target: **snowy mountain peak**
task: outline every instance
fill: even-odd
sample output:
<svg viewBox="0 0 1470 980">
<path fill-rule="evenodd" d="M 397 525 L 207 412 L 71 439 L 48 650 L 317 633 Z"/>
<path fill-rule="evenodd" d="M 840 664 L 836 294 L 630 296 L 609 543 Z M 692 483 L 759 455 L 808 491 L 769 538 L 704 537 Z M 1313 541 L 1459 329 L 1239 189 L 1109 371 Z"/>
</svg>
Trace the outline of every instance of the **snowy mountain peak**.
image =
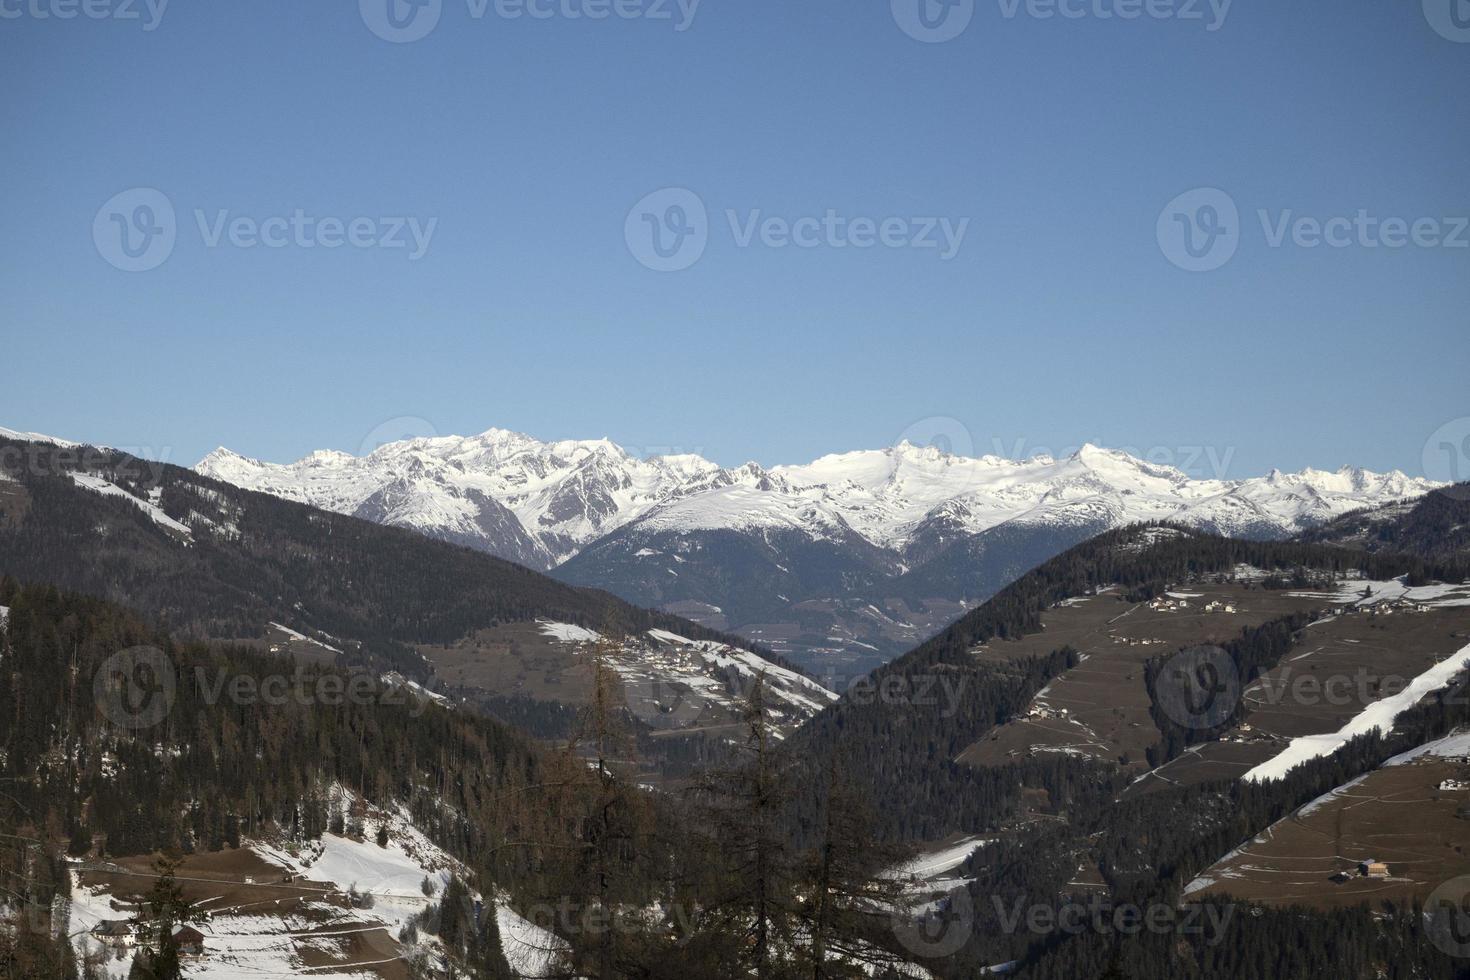
<svg viewBox="0 0 1470 980">
<path fill-rule="evenodd" d="M 611 532 L 644 521 L 660 531 L 723 529 L 801 531 L 820 541 L 857 534 L 871 546 L 901 552 L 917 534 L 949 540 L 1015 521 L 1018 527 L 1172 520 L 1222 533 L 1282 538 L 1355 509 L 1422 495 L 1437 485 L 1396 472 L 1381 475 L 1348 465 L 1335 472 L 1312 470 L 1233 481 L 1192 478 L 1180 470 L 1089 443 L 1064 458 L 971 458 L 912 443 L 824 456 L 808 464 L 765 468 L 753 461 L 729 470 L 692 453 L 639 459 L 608 439 L 548 441 L 493 427 L 475 436 L 420 438 L 385 444 L 366 456 L 319 450 L 290 465 L 264 463 L 218 448 L 195 467 L 202 474 L 321 507 L 412 528 L 546 568 L 560 564 Z"/>
</svg>

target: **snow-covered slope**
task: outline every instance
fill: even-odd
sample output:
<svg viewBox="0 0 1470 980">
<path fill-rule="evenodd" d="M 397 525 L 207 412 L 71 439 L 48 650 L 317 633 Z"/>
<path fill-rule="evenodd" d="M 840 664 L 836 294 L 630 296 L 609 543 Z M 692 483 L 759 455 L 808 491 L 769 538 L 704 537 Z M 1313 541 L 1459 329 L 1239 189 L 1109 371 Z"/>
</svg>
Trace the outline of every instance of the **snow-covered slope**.
<svg viewBox="0 0 1470 980">
<path fill-rule="evenodd" d="M 784 738 L 837 699 L 837 695 L 806 676 L 773 663 L 749 651 L 718 642 L 693 640 L 667 630 L 653 629 L 644 635 L 607 643 L 602 648 L 607 663 L 621 680 L 627 705 L 636 716 L 658 731 L 738 729 L 742 713 L 759 677 L 764 679 L 764 704 L 768 721 L 777 737 Z M 543 635 L 561 647 L 589 656 L 602 637 L 597 632 L 570 624 L 545 622 L 540 624 Z"/>
<path fill-rule="evenodd" d="M 19 431 L 0 426 L 0 439 L 5 439 L 17 441 L 44 443 L 61 446 L 75 446 L 79 444 L 64 439 L 40 433 Z"/>
<path fill-rule="evenodd" d="M 695 456 L 672 456 L 640 461 L 606 440 L 545 443 L 515 433 L 494 429 L 473 437 L 423 438 L 388 444 L 361 458 L 334 451 L 318 451 L 290 465 L 265 464 L 219 448 L 195 466 L 198 472 L 240 486 L 474 546 L 537 567 L 546 568 L 564 561 L 588 542 L 680 496 L 729 484 L 731 478 L 718 466 Z"/>
<path fill-rule="evenodd" d="M 197 464 L 197 471 L 233 484 L 479 546 L 515 558 L 531 555 L 547 566 L 560 564 L 609 532 L 640 522 L 650 531 L 797 529 L 817 539 L 852 530 L 875 546 L 901 552 L 917 534 L 940 523 L 951 534 L 975 534 L 1005 523 L 1063 524 L 1101 519 L 1111 524 L 1168 519 L 1227 534 L 1283 538 L 1349 511 L 1424 494 L 1436 485 L 1398 473 L 1378 474 L 1348 467 L 1333 473 L 1313 470 L 1234 481 L 1192 479 L 1181 471 L 1088 445 L 1064 460 L 1041 456 L 1019 462 L 992 456 L 972 459 L 912 445 L 826 456 L 809 464 L 765 469 L 754 463 L 728 470 L 692 454 L 638 459 L 607 440 L 548 442 L 494 428 L 478 436 L 417 439 L 385 445 L 364 458 L 323 450 L 288 466 L 259 462 L 219 448 Z"/>
</svg>

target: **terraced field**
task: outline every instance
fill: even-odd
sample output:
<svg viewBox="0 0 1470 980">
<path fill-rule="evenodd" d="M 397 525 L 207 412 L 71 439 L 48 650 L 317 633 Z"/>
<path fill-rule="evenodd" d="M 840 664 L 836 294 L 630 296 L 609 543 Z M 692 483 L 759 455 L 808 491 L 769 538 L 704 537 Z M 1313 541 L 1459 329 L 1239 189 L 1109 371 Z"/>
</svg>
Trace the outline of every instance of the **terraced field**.
<svg viewBox="0 0 1470 980">
<path fill-rule="evenodd" d="M 1324 608 L 1323 600 L 1253 587 L 1244 583 L 1210 584 L 1189 587 L 1174 594 L 1175 609 L 1154 609 L 1147 603 L 1129 603 L 1116 591 L 1072 601 L 1044 614 L 1044 631 L 1013 641 L 995 640 L 975 652 L 980 660 L 1003 661 L 1043 655 L 1069 645 L 1084 656 L 1080 665 L 1062 675 L 1037 696 L 1028 715 L 999 727 L 959 755 L 960 762 L 981 766 L 1001 765 L 1020 756 L 1050 753 L 1068 753 L 1113 763 L 1141 772 L 1147 769 L 1146 750 L 1160 742 L 1161 735 L 1151 716 L 1143 666 L 1149 659 L 1193 645 L 1225 643 L 1243 630 L 1295 612 Z M 1214 602 L 1222 605 L 1217 611 L 1205 611 Z"/>
<path fill-rule="evenodd" d="M 1419 758 L 1390 763 L 1304 807 L 1216 863 L 1190 884 L 1188 894 L 1195 897 L 1228 895 L 1265 904 L 1340 907 L 1425 899 L 1442 882 L 1470 873 L 1470 817 L 1459 815 L 1470 806 L 1470 789 L 1439 789 L 1447 781 L 1470 782 L 1470 735 L 1441 742 Z M 1387 867 L 1384 876 L 1366 876 L 1359 867 L 1369 862 L 1383 862 Z"/>
</svg>

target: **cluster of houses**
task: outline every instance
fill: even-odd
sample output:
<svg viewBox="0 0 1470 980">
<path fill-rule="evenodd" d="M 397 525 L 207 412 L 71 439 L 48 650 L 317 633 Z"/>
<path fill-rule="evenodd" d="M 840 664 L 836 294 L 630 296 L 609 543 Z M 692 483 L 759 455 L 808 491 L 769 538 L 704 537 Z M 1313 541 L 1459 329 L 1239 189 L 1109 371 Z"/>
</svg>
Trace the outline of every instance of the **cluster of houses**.
<svg viewBox="0 0 1470 980">
<path fill-rule="evenodd" d="M 1025 717 L 1033 719 L 1069 719 L 1069 710 L 1065 708 L 1053 708 L 1042 703 L 1036 702 L 1031 705 Z"/>
<path fill-rule="evenodd" d="M 131 920 L 102 920 L 92 927 L 90 934 L 100 942 L 111 947 L 124 949 L 153 940 L 153 924 Z M 192 957 L 202 956 L 204 952 L 204 935 L 190 925 L 174 925 L 172 934 L 181 956 Z"/>
<path fill-rule="evenodd" d="M 1397 613 L 1427 613 L 1432 610 L 1430 605 L 1400 597 L 1393 599 L 1384 599 L 1352 606 L 1339 606 L 1332 611 L 1339 616 L 1362 614 L 1388 616 Z"/>
<path fill-rule="evenodd" d="M 1155 611 L 1166 612 L 1174 612 L 1187 610 L 1192 608 L 1188 599 L 1164 595 L 1155 598 L 1148 603 L 1148 608 Z M 1233 613 L 1237 612 L 1237 606 L 1233 600 L 1212 600 L 1204 604 L 1202 608 L 1205 613 Z"/>
<path fill-rule="evenodd" d="M 1123 644 L 1131 647 L 1136 646 L 1163 645 L 1166 641 L 1162 639 L 1138 638 L 1133 638 L 1117 635 L 1111 635 L 1111 641 L 1115 644 Z"/>
<path fill-rule="evenodd" d="M 1447 779 L 1441 782 L 1437 788 L 1441 791 L 1453 791 L 1470 790 L 1470 780 Z"/>
</svg>

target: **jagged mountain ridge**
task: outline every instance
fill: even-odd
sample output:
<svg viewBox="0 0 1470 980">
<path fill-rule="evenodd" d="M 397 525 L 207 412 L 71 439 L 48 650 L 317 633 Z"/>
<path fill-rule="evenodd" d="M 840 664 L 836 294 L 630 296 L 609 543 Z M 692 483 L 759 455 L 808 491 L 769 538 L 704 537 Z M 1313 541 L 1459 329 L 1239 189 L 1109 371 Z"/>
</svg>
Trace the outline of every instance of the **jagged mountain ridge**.
<svg viewBox="0 0 1470 980">
<path fill-rule="evenodd" d="M 805 465 L 725 468 L 693 454 L 639 459 L 608 440 L 547 442 L 495 428 L 476 436 L 413 439 L 385 445 L 364 457 L 322 450 L 291 464 L 268 464 L 219 448 L 195 465 L 196 471 L 239 486 L 468 543 L 528 564 L 559 566 L 599 539 L 625 526 L 641 524 L 649 531 L 795 529 L 816 540 L 853 533 L 880 549 L 921 559 L 961 535 L 976 534 L 1008 522 L 1062 524 L 1100 520 L 1111 525 L 1163 519 L 1222 533 L 1264 538 L 1289 536 L 1357 509 L 1421 495 L 1437 485 L 1396 472 L 1377 474 L 1356 467 L 1236 480 L 1193 479 L 1180 470 L 1088 445 L 1063 460 L 1041 455 L 1021 462 L 993 456 L 969 458 L 910 445 L 827 456 Z"/>
<path fill-rule="evenodd" d="M 1256 539 L 1285 539 L 1358 509 L 1421 496 L 1436 484 L 1395 472 L 1382 475 L 1354 467 L 1236 480 L 1195 479 L 1176 469 L 1089 445 L 1064 458 L 969 458 L 904 443 L 887 449 L 829 455 L 806 465 L 726 468 L 692 454 L 639 459 L 608 440 L 548 442 L 494 428 L 477 436 L 422 438 L 387 444 L 364 457 L 321 451 L 292 464 L 270 464 L 218 449 L 196 465 L 199 472 L 230 483 L 468 545 L 538 568 L 574 584 L 602 587 L 641 605 L 668 609 L 715 628 L 734 630 L 818 670 L 835 656 L 860 671 L 915 644 L 1034 565 L 1102 531 L 1138 522 L 1166 520 L 1212 533 Z"/>
</svg>

